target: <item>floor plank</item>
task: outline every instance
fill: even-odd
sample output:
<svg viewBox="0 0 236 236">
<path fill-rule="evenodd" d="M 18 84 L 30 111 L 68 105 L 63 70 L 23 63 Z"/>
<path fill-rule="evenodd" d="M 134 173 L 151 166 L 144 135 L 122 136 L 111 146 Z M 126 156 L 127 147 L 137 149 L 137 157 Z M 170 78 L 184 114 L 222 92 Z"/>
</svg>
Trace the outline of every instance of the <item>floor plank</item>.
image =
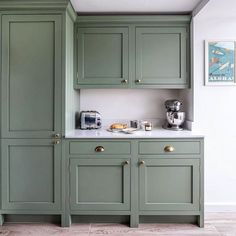
<svg viewBox="0 0 236 236">
<path fill-rule="evenodd" d="M 153 236 L 151 235 L 166 236 L 168 235 L 173 236 L 236 236 L 236 213 L 207 213 L 205 220 L 205 228 L 199 228 L 198 226 L 190 224 L 165 224 L 161 223 L 153 224 L 140 224 L 139 228 L 131 228 L 127 225 L 110 223 L 110 224 L 99 223 L 85 224 L 74 224 L 69 228 L 62 228 L 59 226 L 53 224 L 37 223 L 28 224 L 24 223 L 7 223 L 3 225 L 0 229 L 0 236 L 47 236 L 51 235 L 62 236 L 72 236 L 76 235 L 83 236 L 103 236 L 107 235 L 118 236 L 123 236 L 127 235 L 134 236 Z"/>
</svg>

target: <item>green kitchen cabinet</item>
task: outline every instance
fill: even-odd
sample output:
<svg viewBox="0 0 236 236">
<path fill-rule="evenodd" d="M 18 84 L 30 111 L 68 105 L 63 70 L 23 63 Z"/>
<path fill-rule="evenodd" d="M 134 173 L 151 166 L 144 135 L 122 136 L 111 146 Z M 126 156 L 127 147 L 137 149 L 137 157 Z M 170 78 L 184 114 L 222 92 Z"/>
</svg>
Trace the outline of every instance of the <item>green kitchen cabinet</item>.
<svg viewBox="0 0 236 236">
<path fill-rule="evenodd" d="M 61 133 L 62 119 L 62 110 L 61 106 L 62 100 L 62 16 L 58 14 L 7 14 L 2 16 L 2 39 L 1 43 L 2 51 L 2 76 L 1 93 L 2 107 L 1 118 L 2 138 L 51 138 L 53 135 Z"/>
<path fill-rule="evenodd" d="M 58 212 L 61 210 L 61 144 L 54 144 L 51 139 L 33 139 L 29 140 L 25 139 L 3 139 L 1 146 L 1 184 L 2 190 L 1 194 L 2 204 L 2 212 L 9 213 L 36 213 L 38 214 Z"/>
<path fill-rule="evenodd" d="M 194 219 L 201 228 L 204 224 L 204 202 L 203 173 L 203 138 L 180 138 L 120 139 L 107 139 L 92 138 L 88 139 L 70 139 L 65 141 L 65 152 L 66 154 L 65 165 L 69 167 L 69 174 L 65 169 L 66 177 L 66 193 L 69 200 L 66 204 L 67 206 L 65 226 L 71 225 L 71 215 L 90 216 L 103 215 L 130 215 L 130 227 L 137 227 L 142 217 L 153 217 L 157 216 L 164 221 L 168 221 L 169 218 L 176 222 L 183 217 L 186 219 Z"/>
<path fill-rule="evenodd" d="M 135 81 L 136 87 L 142 87 L 150 85 L 154 87 L 157 86 L 172 86 L 175 88 L 183 88 L 187 86 L 187 78 L 188 74 L 186 62 L 187 52 L 186 53 L 187 48 L 186 41 L 187 34 L 186 27 L 136 27 L 136 39 L 135 44 L 136 46 L 135 51 L 136 55 L 135 60 L 136 60 Z"/>
<path fill-rule="evenodd" d="M 77 74 L 74 85 L 75 89 L 84 88 L 168 88 L 181 89 L 188 88 L 190 79 L 189 46 L 189 26 L 190 18 L 186 16 L 91 16 L 78 16 L 76 25 L 77 33 L 76 41 L 77 43 L 77 63 Z"/>
<path fill-rule="evenodd" d="M 78 41 L 78 54 L 78 68 L 77 81 L 76 86 L 80 87 L 87 86 L 106 86 L 111 85 L 115 87 L 127 87 L 129 81 L 128 56 L 129 58 L 128 45 L 128 27 L 101 27 L 85 28 L 79 27 L 77 33 Z"/>
<path fill-rule="evenodd" d="M 71 198 L 70 207 L 71 211 L 117 211 L 130 210 L 130 159 L 128 158 L 98 158 L 88 158 L 85 156 L 80 156 L 80 158 L 70 158 L 70 200 Z"/>
<path fill-rule="evenodd" d="M 162 158 L 146 158 L 144 157 L 139 159 L 139 207 L 141 211 L 189 211 L 199 210 L 200 178 L 200 161 L 197 159 L 176 159 L 169 158 L 167 159 L 162 156 Z"/>
</svg>

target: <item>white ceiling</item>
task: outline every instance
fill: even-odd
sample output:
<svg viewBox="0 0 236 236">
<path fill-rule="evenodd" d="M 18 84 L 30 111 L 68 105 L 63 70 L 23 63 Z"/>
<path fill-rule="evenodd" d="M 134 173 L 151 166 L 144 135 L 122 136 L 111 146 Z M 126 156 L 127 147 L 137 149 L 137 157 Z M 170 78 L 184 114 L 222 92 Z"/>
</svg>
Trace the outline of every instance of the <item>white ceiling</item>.
<svg viewBox="0 0 236 236">
<path fill-rule="evenodd" d="M 114 13 L 116 12 L 121 13 L 125 12 L 136 13 L 151 13 L 149 12 L 157 13 L 186 12 L 191 12 L 201 0 L 71 0 L 72 3 L 76 11 L 80 13 L 86 13 L 84 12 L 91 13 Z"/>
</svg>

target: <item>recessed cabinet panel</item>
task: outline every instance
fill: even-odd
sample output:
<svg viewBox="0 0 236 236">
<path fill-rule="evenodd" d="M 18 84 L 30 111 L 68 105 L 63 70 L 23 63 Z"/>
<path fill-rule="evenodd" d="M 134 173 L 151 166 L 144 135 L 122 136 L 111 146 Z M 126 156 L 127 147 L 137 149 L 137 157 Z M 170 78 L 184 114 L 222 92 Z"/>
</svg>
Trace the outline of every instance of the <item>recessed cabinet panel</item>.
<svg viewBox="0 0 236 236">
<path fill-rule="evenodd" d="M 102 159 L 70 159 L 70 166 L 71 170 L 70 181 L 71 206 L 71 210 L 129 210 L 130 200 L 130 165 L 126 163 L 127 159 Z"/>
<path fill-rule="evenodd" d="M 199 210 L 199 159 L 167 159 L 169 160 L 161 159 L 144 159 L 145 163 L 139 166 L 139 172 L 140 210 Z"/>
<path fill-rule="evenodd" d="M 136 30 L 136 81 L 140 81 L 135 85 L 139 86 L 146 85 L 183 85 L 187 83 L 186 76 L 187 76 L 186 71 L 186 28 L 156 27 L 137 27 Z"/>
<path fill-rule="evenodd" d="M 78 86 L 83 85 L 115 85 L 124 86 L 128 84 L 128 28 L 103 28 L 100 27 L 96 28 L 78 28 Z"/>
<path fill-rule="evenodd" d="M 28 138 L 32 137 L 49 138 L 55 132 L 60 132 L 61 128 L 61 48 L 61 20 L 60 16 L 16 15 L 4 15 L 2 22 L 2 65 L 2 98 L 4 102 L 2 107 L 3 137 L 7 138 L 12 137 Z"/>
<path fill-rule="evenodd" d="M 9 160 L 8 158 L 9 165 L 9 202 L 53 202 L 54 200 L 53 188 L 54 182 L 54 153 L 53 146 L 29 146 L 9 146 Z"/>
<path fill-rule="evenodd" d="M 12 209 L 19 210 L 56 210 L 60 209 L 60 166 L 61 154 L 60 145 L 54 145 L 51 140 L 23 140 L 23 139 L 2 140 L 2 184 L 4 191 L 2 191 L 2 205 L 3 209 L 8 210 Z"/>
</svg>

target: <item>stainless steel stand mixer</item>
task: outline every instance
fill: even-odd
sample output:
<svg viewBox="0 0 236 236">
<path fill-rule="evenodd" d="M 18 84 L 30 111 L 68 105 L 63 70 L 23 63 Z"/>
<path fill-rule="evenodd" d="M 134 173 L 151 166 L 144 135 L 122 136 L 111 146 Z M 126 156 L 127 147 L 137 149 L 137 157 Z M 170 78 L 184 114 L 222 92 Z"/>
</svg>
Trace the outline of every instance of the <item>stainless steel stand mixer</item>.
<svg viewBox="0 0 236 236">
<path fill-rule="evenodd" d="M 165 106 L 167 110 L 166 114 L 166 118 L 167 120 L 166 122 L 163 126 L 164 129 L 172 130 L 176 131 L 183 130 L 182 124 L 184 123 L 185 119 L 185 112 L 180 112 L 180 107 L 181 109 L 182 102 L 178 100 L 169 100 L 165 101 Z"/>
</svg>

